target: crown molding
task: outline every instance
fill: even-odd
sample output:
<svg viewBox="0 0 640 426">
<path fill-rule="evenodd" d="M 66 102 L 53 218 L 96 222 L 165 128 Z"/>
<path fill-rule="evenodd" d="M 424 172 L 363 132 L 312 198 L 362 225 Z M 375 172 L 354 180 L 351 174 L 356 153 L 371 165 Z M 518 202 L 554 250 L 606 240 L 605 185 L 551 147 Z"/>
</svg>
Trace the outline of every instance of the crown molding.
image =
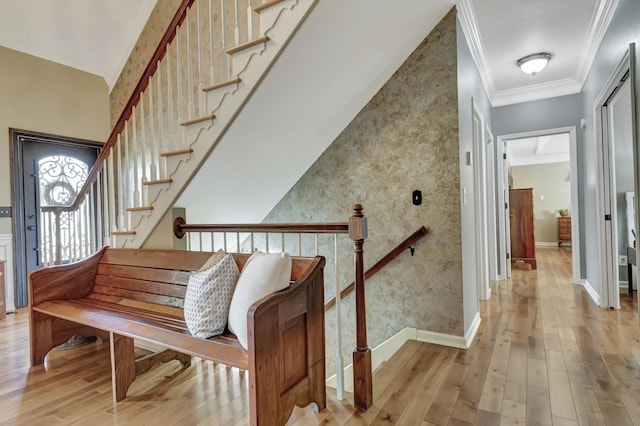
<svg viewBox="0 0 640 426">
<path fill-rule="evenodd" d="M 522 87 L 510 90 L 496 91 L 489 73 L 488 61 L 473 6 L 472 0 L 456 0 L 459 21 L 490 102 L 493 107 L 579 93 L 582 89 L 601 43 L 617 8 L 619 0 L 599 0 L 594 11 L 576 69 L 575 77 L 566 79 Z"/>
<path fill-rule="evenodd" d="M 132 51 L 140 36 L 141 32 L 145 25 L 158 0 L 143 0 L 134 14 L 134 18 L 125 30 L 126 35 L 122 39 L 122 43 L 114 53 L 105 72 L 104 78 L 110 94 L 115 85 Z"/>
<path fill-rule="evenodd" d="M 584 85 L 600 45 L 613 18 L 614 14 L 620 0 L 599 0 L 591 20 L 577 66 L 576 71 L 576 79 L 580 84 L 580 89 Z"/>
<path fill-rule="evenodd" d="M 492 99 L 495 91 L 494 87 L 488 72 L 488 61 L 486 57 L 485 50 L 481 35 L 477 24 L 477 20 L 471 0 L 457 0 L 456 3 L 459 21 L 471 52 L 472 57 L 475 63 L 481 79 L 490 100 Z"/>
<path fill-rule="evenodd" d="M 493 107 L 532 101 L 555 97 L 575 94 L 581 92 L 582 84 L 574 78 L 566 78 L 568 79 L 557 80 L 549 82 L 526 86 L 513 89 L 494 92 L 490 100 Z"/>
</svg>

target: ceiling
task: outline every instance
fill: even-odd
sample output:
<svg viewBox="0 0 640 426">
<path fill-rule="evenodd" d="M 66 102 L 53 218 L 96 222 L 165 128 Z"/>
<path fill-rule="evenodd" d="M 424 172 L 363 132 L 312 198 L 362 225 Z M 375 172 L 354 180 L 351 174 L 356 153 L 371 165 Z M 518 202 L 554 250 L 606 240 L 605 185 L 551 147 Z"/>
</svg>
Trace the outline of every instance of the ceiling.
<svg viewBox="0 0 640 426">
<path fill-rule="evenodd" d="M 507 159 L 510 166 L 517 166 L 566 162 L 570 161 L 569 152 L 570 148 L 569 146 L 570 138 L 569 133 L 558 134 L 541 136 L 509 140 L 507 144 Z"/>
<path fill-rule="evenodd" d="M 580 92 L 592 63 L 595 53 L 610 22 L 619 0 L 449 0 L 457 4 L 460 21 L 492 105 L 499 106 Z M 111 90 L 157 0 L 0 0 L 0 45 L 101 76 Z M 534 76 L 524 74 L 516 65 L 516 60 L 531 53 L 550 52 L 553 56 L 546 69 Z M 541 162 L 528 154 L 539 151 L 540 140 L 530 140 L 519 143 L 520 149 L 514 149 L 512 163 Z M 517 152 L 527 155 L 517 160 Z"/>
<path fill-rule="evenodd" d="M 583 84 L 597 49 L 619 0 L 449 0 L 457 3 L 461 24 L 471 46 L 471 50 L 493 106 L 508 104 L 579 92 Z M 111 90 L 157 0 L 0 0 L 0 45 L 88 72 L 102 76 Z M 518 58 L 541 51 L 552 53 L 553 57 L 547 68 L 535 76 L 525 75 L 514 65 Z"/>
<path fill-rule="evenodd" d="M 460 20 L 492 105 L 497 106 L 577 93 L 581 91 L 596 52 L 613 16 L 618 0 L 457 0 Z M 517 59 L 537 52 L 550 52 L 553 56 L 547 68 L 535 76 L 524 74 L 516 65 Z"/>
<path fill-rule="evenodd" d="M 105 79 L 110 91 L 115 83 L 157 0 L 0 0 L 0 45 L 54 62 L 101 76 Z"/>
</svg>

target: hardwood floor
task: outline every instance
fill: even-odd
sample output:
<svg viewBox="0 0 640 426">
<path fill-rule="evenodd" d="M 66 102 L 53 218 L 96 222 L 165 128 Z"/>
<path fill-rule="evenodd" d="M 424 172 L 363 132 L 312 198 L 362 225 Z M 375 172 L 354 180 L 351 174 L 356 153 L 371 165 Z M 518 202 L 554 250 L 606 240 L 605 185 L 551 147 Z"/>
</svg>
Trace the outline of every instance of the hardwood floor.
<svg viewBox="0 0 640 426">
<path fill-rule="evenodd" d="M 336 401 L 334 392 L 328 391 L 328 409 L 316 415 L 308 408 L 295 410 L 289 423 L 301 425 L 325 424 L 330 425 L 391 424 L 422 425 L 640 425 L 640 331 L 635 297 L 622 293 L 622 310 L 603 310 L 595 306 L 583 288 L 571 284 L 570 251 L 564 248 L 537 250 L 538 270 L 513 269 L 513 279 L 495 284 L 491 301 L 481 303 L 482 324 L 471 349 L 467 351 L 412 341 L 376 371 L 374 379 L 374 406 L 366 413 L 356 413 L 351 404 L 352 396 L 347 394 L 345 401 Z M 192 367 L 181 372 L 178 362 L 168 363 L 146 373 L 134 382 L 125 401 L 112 404 L 108 348 L 96 342 L 79 349 L 51 352 L 46 366 L 30 369 L 28 365 L 27 313 L 21 312 L 0 321 L 0 424 L 83 424 L 245 425 L 248 417 L 248 375 L 237 369 L 195 360 Z"/>
</svg>

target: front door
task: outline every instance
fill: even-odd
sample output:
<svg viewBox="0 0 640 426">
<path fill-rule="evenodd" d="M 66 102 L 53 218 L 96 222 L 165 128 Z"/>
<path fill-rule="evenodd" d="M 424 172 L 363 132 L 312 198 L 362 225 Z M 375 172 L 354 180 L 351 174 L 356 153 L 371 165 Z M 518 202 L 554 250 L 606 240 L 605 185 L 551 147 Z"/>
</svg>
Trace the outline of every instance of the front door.
<svg viewBox="0 0 640 426">
<path fill-rule="evenodd" d="M 13 137 L 14 160 L 13 164 L 15 220 L 16 250 L 16 307 L 27 307 L 27 279 L 29 273 L 47 264 L 57 263 L 64 258 L 66 236 L 65 232 L 51 219 L 52 215 L 42 215 L 40 206 L 67 206 L 72 204 L 98 154 L 101 143 L 24 132 Z M 65 214 L 62 214 L 61 220 L 64 228 Z M 56 253 L 54 246 L 64 248 Z"/>
</svg>

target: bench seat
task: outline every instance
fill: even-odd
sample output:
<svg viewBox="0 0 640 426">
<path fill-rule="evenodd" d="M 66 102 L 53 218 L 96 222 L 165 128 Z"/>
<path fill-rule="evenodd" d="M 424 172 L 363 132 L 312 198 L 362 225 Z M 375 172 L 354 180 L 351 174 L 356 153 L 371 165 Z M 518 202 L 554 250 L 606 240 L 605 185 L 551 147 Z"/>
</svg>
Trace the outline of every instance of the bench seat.
<svg viewBox="0 0 640 426">
<path fill-rule="evenodd" d="M 247 370 L 249 374 L 250 420 L 252 424 L 276 425 L 285 424 L 295 405 L 303 407 L 312 403 L 319 409 L 326 407 L 324 343 L 324 257 L 292 257 L 291 285 L 286 289 L 266 295 L 251 306 L 247 314 L 248 349 L 242 347 L 236 336 L 228 332 L 206 339 L 191 336 L 184 319 L 183 303 L 190 274 L 203 264 L 213 253 L 165 250 L 123 249 L 104 248 L 94 255 L 77 263 L 44 268 L 33 272 L 29 278 L 30 322 L 30 353 L 32 366 L 42 365 L 48 352 L 75 335 L 82 337 L 97 336 L 110 345 L 113 400 L 119 401 L 125 398 L 132 382 L 158 362 L 177 360 L 187 369 L 193 356 Z M 134 338 L 166 348 L 166 350 L 136 360 L 134 354 Z M 240 271 L 250 255 L 246 254 L 232 254 Z"/>
</svg>

